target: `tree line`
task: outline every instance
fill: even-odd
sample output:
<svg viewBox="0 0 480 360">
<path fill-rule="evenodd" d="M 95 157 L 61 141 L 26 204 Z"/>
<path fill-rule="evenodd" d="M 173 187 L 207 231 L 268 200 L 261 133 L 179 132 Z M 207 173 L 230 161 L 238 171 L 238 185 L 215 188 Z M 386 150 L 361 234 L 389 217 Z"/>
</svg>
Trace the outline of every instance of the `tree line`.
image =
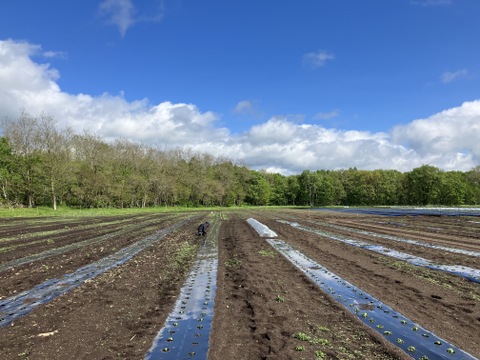
<svg viewBox="0 0 480 360">
<path fill-rule="evenodd" d="M 404 173 L 394 170 L 360 170 L 356 169 L 304 171 L 300 174 L 287 176 L 252 170 L 241 164 L 228 159 L 181 149 L 164 150 L 120 139 L 109 142 L 97 135 L 89 133 L 75 134 L 69 128 L 59 130 L 53 118 L 45 114 L 35 117 L 23 111 L 17 120 L 11 121 L 5 120 L 3 124 L 3 135 L 0 139 L 0 202 L 2 206 L 21 207 L 50 206 L 56 209 L 59 205 L 78 208 L 184 206 L 296 205 L 301 206 L 446 205 L 480 205 L 480 165 L 466 172 L 454 171 L 445 171 L 430 165 L 424 165 Z"/>
</svg>

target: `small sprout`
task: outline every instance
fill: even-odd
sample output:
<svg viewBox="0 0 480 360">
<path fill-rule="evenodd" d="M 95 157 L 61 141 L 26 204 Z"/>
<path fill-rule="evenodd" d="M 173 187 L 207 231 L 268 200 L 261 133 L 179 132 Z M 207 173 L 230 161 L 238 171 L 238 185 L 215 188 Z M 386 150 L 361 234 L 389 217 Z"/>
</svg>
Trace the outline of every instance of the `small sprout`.
<svg viewBox="0 0 480 360">
<path fill-rule="evenodd" d="M 386 336 L 391 335 L 391 331 L 384 331 L 384 335 L 388 335 Z"/>
<path fill-rule="evenodd" d="M 429 360 L 428 356 L 424 355 L 420 357 L 419 360 Z"/>
<path fill-rule="evenodd" d="M 438 341 L 438 340 L 433 343 L 436 345 L 442 345 L 441 341 Z"/>
<path fill-rule="evenodd" d="M 384 328 L 384 326 L 380 324 L 376 326 L 379 330 L 380 329 Z"/>
<path fill-rule="evenodd" d="M 365 311 L 362 315 L 362 317 L 367 318 L 368 316 L 368 315 Z"/>
<path fill-rule="evenodd" d="M 374 323 L 375 321 L 372 317 L 371 319 L 370 317 L 369 322 Z"/>
<path fill-rule="evenodd" d="M 406 323 L 407 325 L 407 321 L 405 320 L 401 320 L 401 324 L 405 325 Z"/>
<path fill-rule="evenodd" d="M 396 342 L 400 344 L 403 344 L 404 342 L 404 340 L 400 338 L 397 338 Z"/>
<path fill-rule="evenodd" d="M 311 336 L 308 335 L 308 334 L 301 332 L 298 333 L 293 336 L 297 339 L 304 341 L 309 341 L 311 340 Z"/>
<path fill-rule="evenodd" d="M 169 348 L 164 348 L 163 347 L 162 352 L 169 352 Z"/>
<path fill-rule="evenodd" d="M 285 300 L 284 296 L 278 295 L 277 295 L 275 300 L 278 302 L 283 303 Z"/>
<path fill-rule="evenodd" d="M 422 335 L 422 336 L 428 338 L 429 336 L 429 335 L 425 333 L 423 334 Z"/>
<path fill-rule="evenodd" d="M 418 331 L 418 327 L 417 326 L 413 326 L 415 327 L 412 327 L 413 332 L 414 331 Z"/>
<path fill-rule="evenodd" d="M 293 349 L 295 349 L 295 351 L 304 351 L 305 349 L 305 347 L 303 346 L 297 346 Z"/>
<path fill-rule="evenodd" d="M 170 336 L 167 340 L 167 342 L 172 342 L 174 339 L 171 337 Z"/>
<path fill-rule="evenodd" d="M 330 343 L 330 341 L 326 339 L 320 338 L 315 338 L 309 342 L 312 344 L 318 345 L 319 344 L 324 346 L 328 346 Z"/>
<path fill-rule="evenodd" d="M 328 327 L 324 326 L 317 326 L 317 330 L 324 332 L 329 332 L 330 330 Z"/>
<path fill-rule="evenodd" d="M 455 352 L 456 351 L 452 348 L 448 348 L 447 351 L 449 354 L 454 354 Z"/>
<path fill-rule="evenodd" d="M 202 329 L 203 327 L 203 325 L 199 324 L 201 325 L 197 325 L 197 327 L 198 329 Z"/>
<path fill-rule="evenodd" d="M 409 346 L 407 349 L 407 351 L 411 352 L 415 352 L 416 350 L 414 346 Z"/>
<path fill-rule="evenodd" d="M 172 325 L 175 327 L 179 326 L 178 325 L 177 321 L 176 323 L 175 321 Z"/>
</svg>

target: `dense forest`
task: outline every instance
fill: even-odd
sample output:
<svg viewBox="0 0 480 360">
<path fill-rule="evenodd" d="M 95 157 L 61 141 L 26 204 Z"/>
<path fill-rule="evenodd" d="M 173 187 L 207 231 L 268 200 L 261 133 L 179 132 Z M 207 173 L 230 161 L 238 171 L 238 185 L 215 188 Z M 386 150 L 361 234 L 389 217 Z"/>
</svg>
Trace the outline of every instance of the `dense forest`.
<svg viewBox="0 0 480 360">
<path fill-rule="evenodd" d="M 82 208 L 104 207 L 201 206 L 282 205 L 314 206 L 399 205 L 480 205 L 480 165 L 467 172 L 444 171 L 428 164 L 404 173 L 394 170 L 360 170 L 356 169 L 304 171 L 300 174 L 287 176 L 252 170 L 232 160 L 180 149 L 164 150 L 131 142 L 125 139 L 119 139 L 109 142 L 97 135 L 88 133 L 79 135 L 66 128 L 59 131 L 53 118 L 46 115 L 34 117 L 22 111 L 21 117 L 13 121 L 4 120 L 3 135 L 0 139 L 0 166 L 1 206 L 18 207 L 50 206 L 56 209 L 58 205 Z"/>
</svg>

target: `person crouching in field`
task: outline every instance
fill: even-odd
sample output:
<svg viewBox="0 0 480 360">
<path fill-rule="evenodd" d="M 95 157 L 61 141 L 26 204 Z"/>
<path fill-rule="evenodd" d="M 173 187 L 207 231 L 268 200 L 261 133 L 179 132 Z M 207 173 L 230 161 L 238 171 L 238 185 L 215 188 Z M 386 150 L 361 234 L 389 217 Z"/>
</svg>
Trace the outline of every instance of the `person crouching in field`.
<svg viewBox="0 0 480 360">
<path fill-rule="evenodd" d="M 210 224 L 207 220 L 207 222 L 200 224 L 197 229 L 197 236 L 203 236 L 207 234 Z"/>
</svg>

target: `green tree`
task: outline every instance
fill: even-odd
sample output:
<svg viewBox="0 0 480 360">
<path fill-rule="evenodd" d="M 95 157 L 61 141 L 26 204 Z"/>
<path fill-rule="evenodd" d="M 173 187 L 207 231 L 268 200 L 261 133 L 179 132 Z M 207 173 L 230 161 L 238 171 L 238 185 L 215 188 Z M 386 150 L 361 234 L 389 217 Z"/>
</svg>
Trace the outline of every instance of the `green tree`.
<svg viewBox="0 0 480 360">
<path fill-rule="evenodd" d="M 450 171 L 442 173 L 441 180 L 440 189 L 439 200 L 442 205 L 464 205 L 466 197 L 467 189 L 467 183 L 465 174 L 459 171 Z"/>
<path fill-rule="evenodd" d="M 286 198 L 286 202 L 287 201 L 285 205 L 295 205 L 299 204 L 300 205 L 301 203 L 299 199 L 300 188 L 299 177 L 296 175 L 292 175 L 287 178 L 287 188 L 285 194 Z"/>
<path fill-rule="evenodd" d="M 480 166 L 477 166 L 472 169 L 466 173 L 467 190 L 466 191 L 466 203 L 474 205 L 476 204 L 480 204 Z"/>
<path fill-rule="evenodd" d="M 441 182 L 441 170 L 436 167 L 428 165 L 422 165 L 421 167 L 413 169 L 411 172 L 406 173 L 404 187 L 407 205 L 435 205 L 440 204 Z"/>
<path fill-rule="evenodd" d="M 14 167 L 15 161 L 14 157 L 12 153 L 12 148 L 7 138 L 5 137 L 0 137 L 0 180 L 1 192 L 2 198 L 5 202 L 9 200 L 10 184 L 12 180 L 13 176 L 12 171 Z"/>
<path fill-rule="evenodd" d="M 17 181 L 14 185 L 19 196 L 28 207 L 33 207 L 35 203 L 35 197 L 41 192 L 40 173 L 40 163 L 38 138 L 39 124 L 37 119 L 23 110 L 20 116 L 16 121 L 7 122 L 5 126 L 5 134 L 11 145 L 16 162 L 15 172 L 18 176 L 15 177 Z"/>
<path fill-rule="evenodd" d="M 299 187 L 300 187 L 299 194 L 301 204 L 310 206 L 314 206 L 317 194 L 317 190 L 319 185 L 317 179 L 317 175 L 309 170 L 305 170 L 299 175 L 298 179 Z"/>
<path fill-rule="evenodd" d="M 270 198 L 271 194 L 271 190 L 270 185 L 265 176 L 265 172 L 258 172 L 251 169 L 249 173 L 249 177 L 247 180 L 247 193 L 246 200 L 248 204 L 254 205 L 258 205 L 262 206 L 269 205 Z"/>
</svg>

